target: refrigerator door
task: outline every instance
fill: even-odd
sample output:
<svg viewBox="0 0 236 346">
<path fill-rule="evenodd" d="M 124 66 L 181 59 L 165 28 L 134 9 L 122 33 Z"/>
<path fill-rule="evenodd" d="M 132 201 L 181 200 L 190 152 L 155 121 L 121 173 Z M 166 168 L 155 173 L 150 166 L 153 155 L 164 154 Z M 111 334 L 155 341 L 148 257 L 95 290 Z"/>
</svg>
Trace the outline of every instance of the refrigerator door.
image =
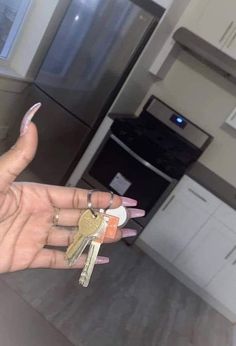
<svg viewBox="0 0 236 346">
<path fill-rule="evenodd" d="M 114 94 L 128 70 L 137 56 L 156 24 L 153 17 L 131 1 L 125 0 L 73 0 L 66 14 L 36 79 L 36 84 L 49 95 L 86 124 L 92 127 L 103 112 L 108 103 L 112 101 Z"/>
<path fill-rule="evenodd" d="M 78 159 L 78 155 L 84 150 L 84 146 L 90 132 L 90 129 L 52 100 L 44 93 L 39 90 L 36 86 L 32 86 L 28 89 L 25 100 L 23 112 L 37 102 L 41 102 L 42 106 L 35 116 L 33 122 L 37 125 L 39 137 L 38 149 L 35 157 L 20 180 L 28 180 L 38 181 L 44 183 L 58 185 L 63 185 L 68 178 L 67 174 L 71 173 Z"/>
</svg>

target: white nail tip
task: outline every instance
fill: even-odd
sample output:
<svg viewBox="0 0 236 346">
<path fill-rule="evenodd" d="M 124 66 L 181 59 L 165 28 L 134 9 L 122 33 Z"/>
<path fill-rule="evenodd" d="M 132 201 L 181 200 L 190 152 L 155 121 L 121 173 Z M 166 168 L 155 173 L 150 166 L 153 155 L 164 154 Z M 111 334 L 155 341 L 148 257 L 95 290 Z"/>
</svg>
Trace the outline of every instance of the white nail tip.
<svg viewBox="0 0 236 346">
<path fill-rule="evenodd" d="M 28 128 L 29 125 L 33 117 L 37 111 L 38 111 L 42 104 L 40 102 L 35 104 L 25 113 L 24 118 L 23 118 L 20 131 L 20 135 L 22 136 L 27 132 Z"/>
<path fill-rule="evenodd" d="M 31 120 L 34 115 L 39 109 L 42 105 L 40 102 L 35 104 L 27 111 L 27 114 L 26 112 L 25 117 L 27 117 L 29 121 Z"/>
</svg>

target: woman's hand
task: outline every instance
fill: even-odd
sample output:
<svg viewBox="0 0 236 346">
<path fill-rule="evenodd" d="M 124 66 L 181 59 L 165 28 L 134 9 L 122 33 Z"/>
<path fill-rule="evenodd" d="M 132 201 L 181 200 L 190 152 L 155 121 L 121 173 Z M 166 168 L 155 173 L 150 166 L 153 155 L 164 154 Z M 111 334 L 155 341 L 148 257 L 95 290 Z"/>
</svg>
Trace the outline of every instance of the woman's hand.
<svg viewBox="0 0 236 346">
<path fill-rule="evenodd" d="M 36 104 L 27 114 L 22 123 L 21 134 L 15 146 L 12 148 L 0 158 L 0 273 L 19 270 L 30 268 L 69 268 L 65 259 L 65 253 L 56 249 L 51 249 L 45 248 L 46 245 L 55 246 L 66 246 L 71 242 L 74 232 L 69 230 L 64 226 L 76 226 L 81 213 L 81 210 L 87 208 L 87 190 L 30 183 L 21 183 L 13 182 L 16 178 L 34 157 L 37 146 L 37 130 L 34 124 L 30 123 L 31 118 L 38 108 Z M 94 192 L 92 196 L 93 208 L 105 208 L 109 205 L 110 197 L 110 193 L 100 192 Z M 115 194 L 111 208 L 115 208 L 122 205 L 136 206 L 136 201 L 120 197 Z M 118 240 L 123 236 L 130 236 L 135 235 L 135 231 L 127 229 L 125 230 L 117 230 L 116 239 L 114 240 Z M 52 224 L 55 214 L 55 208 L 60 209 L 59 216 L 59 228 Z M 78 261 L 71 268 L 81 268 L 84 264 L 86 256 L 82 255 Z M 143 216 L 144 212 L 137 209 L 131 209 L 131 216 L 136 217 Z M 98 257 L 97 263 L 106 263 L 110 260 L 105 257 Z"/>
</svg>

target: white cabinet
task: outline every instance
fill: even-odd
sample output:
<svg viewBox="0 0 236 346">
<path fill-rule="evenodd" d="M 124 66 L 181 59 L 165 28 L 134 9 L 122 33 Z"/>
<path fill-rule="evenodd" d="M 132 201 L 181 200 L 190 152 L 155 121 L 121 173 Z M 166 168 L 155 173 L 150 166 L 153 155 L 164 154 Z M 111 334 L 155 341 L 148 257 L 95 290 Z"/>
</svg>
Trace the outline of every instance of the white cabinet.
<svg viewBox="0 0 236 346">
<path fill-rule="evenodd" d="M 161 256 L 151 256 L 165 266 L 170 272 L 205 299 L 234 323 L 236 320 L 236 211 L 224 203 L 211 193 L 187 176 L 184 176 L 154 217 L 144 230 L 140 237 L 142 242 L 146 247 L 151 248 L 150 252 Z"/>
<path fill-rule="evenodd" d="M 206 286 L 215 275 L 226 265 L 228 260 L 236 249 L 236 234 L 231 231 L 220 222 L 211 217 L 208 221 L 192 241 L 174 262 L 175 266 L 192 280 L 199 286 L 202 287 Z"/>
<path fill-rule="evenodd" d="M 184 176 L 167 200 L 162 206 L 158 212 L 144 230 L 140 237 L 142 241 L 149 245 L 152 249 L 156 251 L 170 262 L 173 262 L 176 258 L 191 241 L 208 219 L 212 213 L 216 210 L 220 203 L 220 200 L 214 196 L 205 189 L 190 178 L 186 176 Z"/>
<path fill-rule="evenodd" d="M 141 239 L 170 262 L 172 262 L 191 240 L 196 233 L 200 230 L 201 226 L 205 223 L 209 216 L 206 212 L 199 210 L 194 210 L 188 202 L 181 199 L 178 193 L 171 195 L 167 202 L 153 218 L 151 221 L 141 234 Z"/>
<path fill-rule="evenodd" d="M 233 37 L 236 32 L 236 0 L 227 0 L 226 2 L 221 0 L 209 0 L 205 2 L 205 8 L 200 9 L 202 10 L 199 16 L 195 16 L 196 20 L 193 26 L 193 30 L 196 34 L 212 44 L 218 48 L 224 50 L 228 50 L 233 47 Z M 236 51 L 234 51 L 234 59 L 236 55 Z"/>
<path fill-rule="evenodd" d="M 232 259 L 231 263 L 228 263 L 213 279 L 206 288 L 206 292 L 223 304 L 228 310 L 232 312 L 236 315 L 236 261 L 235 263 L 236 257 L 236 253 L 234 252 L 231 257 Z"/>
</svg>

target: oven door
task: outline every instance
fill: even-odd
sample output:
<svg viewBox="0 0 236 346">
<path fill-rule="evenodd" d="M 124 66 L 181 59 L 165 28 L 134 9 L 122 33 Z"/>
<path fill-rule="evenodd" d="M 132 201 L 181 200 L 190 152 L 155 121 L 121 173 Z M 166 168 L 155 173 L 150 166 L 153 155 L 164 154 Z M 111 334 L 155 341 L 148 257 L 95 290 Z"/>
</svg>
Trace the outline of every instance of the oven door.
<svg viewBox="0 0 236 346">
<path fill-rule="evenodd" d="M 153 209 L 162 196 L 168 191 L 175 181 L 139 156 L 128 147 L 115 136 L 112 133 L 105 142 L 89 166 L 83 178 L 94 188 L 101 189 L 102 186 L 107 190 L 111 190 L 120 195 L 124 195 L 138 200 L 138 207 L 143 209 L 146 211 L 146 215 L 153 214 Z M 143 219 L 147 218 L 142 218 L 136 220 L 143 225 Z"/>
</svg>

